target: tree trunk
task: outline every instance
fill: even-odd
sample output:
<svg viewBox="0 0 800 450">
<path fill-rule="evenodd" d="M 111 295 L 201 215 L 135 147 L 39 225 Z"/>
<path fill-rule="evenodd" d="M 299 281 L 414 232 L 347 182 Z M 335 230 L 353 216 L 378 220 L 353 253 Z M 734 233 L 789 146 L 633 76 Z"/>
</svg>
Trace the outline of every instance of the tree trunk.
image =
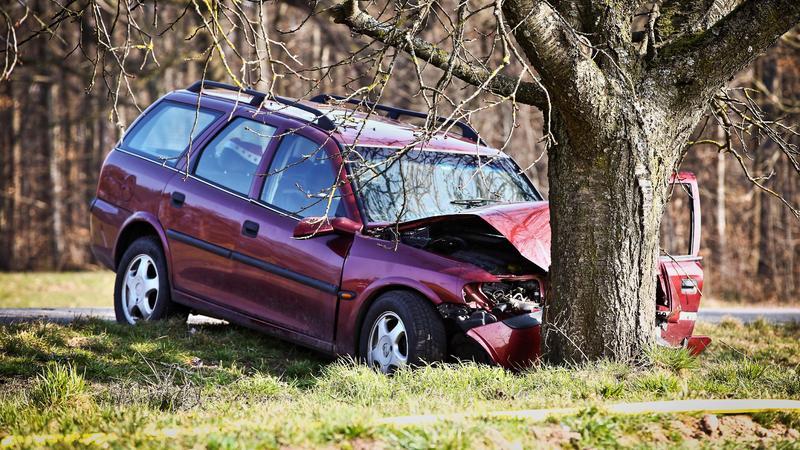
<svg viewBox="0 0 800 450">
<path fill-rule="evenodd" d="M 56 117 L 47 132 L 49 172 L 52 189 L 50 206 L 52 233 L 51 237 L 54 268 L 61 271 L 63 260 L 65 235 L 64 230 L 64 200 L 63 196 L 64 186 L 63 175 L 61 127 L 60 120 Z M 42 87 L 48 89 L 47 98 L 49 102 L 46 106 L 46 111 L 52 111 L 53 99 L 59 98 L 59 92 L 57 84 L 53 83 Z"/>
<path fill-rule="evenodd" d="M 10 80 L 0 83 L 0 124 L 4 124 L 0 129 L 0 231 L 0 270 L 10 270 L 13 251 L 13 214 L 14 210 L 13 195 L 14 187 L 13 183 L 14 169 L 13 159 L 14 133 L 13 123 L 14 119 L 14 99 Z"/>
<path fill-rule="evenodd" d="M 596 360 L 602 358 L 629 361 L 639 357 L 654 341 L 657 262 L 659 249 L 659 228 L 668 186 L 669 171 L 678 155 L 676 141 L 662 131 L 668 126 L 645 130 L 639 124 L 655 122 L 645 117 L 629 102 L 621 101 L 615 131 L 602 136 L 589 132 L 581 132 L 582 127 L 566 123 L 563 117 L 554 118 L 552 130 L 557 143 L 549 152 L 550 203 L 552 235 L 551 298 L 546 307 L 544 322 L 544 333 L 547 358 L 553 362 Z"/>
<path fill-rule="evenodd" d="M 723 275 L 725 274 L 728 260 L 727 255 L 727 240 L 726 227 L 727 223 L 726 212 L 726 159 L 727 155 L 724 151 L 717 154 L 717 174 L 716 197 L 716 230 L 717 238 L 716 259 L 717 263 L 714 270 L 718 274 L 717 279 L 721 280 Z"/>
</svg>

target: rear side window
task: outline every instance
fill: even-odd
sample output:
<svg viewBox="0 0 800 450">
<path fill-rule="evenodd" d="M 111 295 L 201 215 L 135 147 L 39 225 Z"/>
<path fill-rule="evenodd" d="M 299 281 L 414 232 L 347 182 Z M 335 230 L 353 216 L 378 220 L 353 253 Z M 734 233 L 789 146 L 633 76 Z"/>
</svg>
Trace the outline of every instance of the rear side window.
<svg viewBox="0 0 800 450">
<path fill-rule="evenodd" d="M 195 171 L 195 175 L 215 184 L 243 195 L 247 195 L 261 159 L 276 129 L 268 125 L 243 118 L 236 118 L 206 146 L 199 158 Z"/>
<path fill-rule="evenodd" d="M 260 199 L 264 202 L 301 217 L 344 216 L 343 205 L 336 189 L 337 181 L 333 164 L 324 148 L 309 139 L 296 135 L 288 135 L 281 142 L 271 163 Z"/>
<path fill-rule="evenodd" d="M 123 138 L 123 148 L 138 154 L 160 161 L 167 161 L 171 166 L 189 145 L 190 135 L 193 141 L 217 118 L 219 114 L 211 111 L 190 106 L 169 102 L 163 102 L 152 111 Z"/>
</svg>

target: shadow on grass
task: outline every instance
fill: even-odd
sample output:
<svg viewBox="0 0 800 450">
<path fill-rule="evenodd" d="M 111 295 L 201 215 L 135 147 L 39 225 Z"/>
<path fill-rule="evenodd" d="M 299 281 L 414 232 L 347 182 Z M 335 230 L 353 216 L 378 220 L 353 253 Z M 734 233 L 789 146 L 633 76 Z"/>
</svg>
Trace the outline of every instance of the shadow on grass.
<svg viewBox="0 0 800 450">
<path fill-rule="evenodd" d="M 43 366 L 52 361 L 70 362 L 83 372 L 87 380 L 97 382 L 128 379 L 152 372 L 155 366 L 191 371 L 200 380 L 212 381 L 216 384 L 228 384 L 247 374 L 260 373 L 293 381 L 300 386 L 312 383 L 314 378 L 332 359 L 321 354 L 238 326 L 221 324 L 191 325 L 177 321 L 146 323 L 132 327 L 95 319 L 86 319 L 63 325 L 44 322 L 20 323 L 0 326 L 0 378 L 29 378 L 40 372 Z"/>
</svg>

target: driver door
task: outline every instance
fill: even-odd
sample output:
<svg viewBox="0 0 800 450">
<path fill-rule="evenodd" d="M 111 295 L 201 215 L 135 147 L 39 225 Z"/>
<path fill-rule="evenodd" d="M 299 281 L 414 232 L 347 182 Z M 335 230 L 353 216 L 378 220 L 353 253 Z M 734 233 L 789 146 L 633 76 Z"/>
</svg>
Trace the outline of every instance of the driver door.
<svg viewBox="0 0 800 450">
<path fill-rule="evenodd" d="M 302 239 L 293 238 L 294 229 L 302 218 L 325 216 L 350 216 L 335 187 L 341 173 L 337 148 L 330 138 L 307 126 L 299 130 L 283 129 L 277 134 L 282 137 L 272 154 L 263 161 L 260 169 L 261 179 L 256 182 L 250 196 L 252 201 L 241 210 L 245 223 L 237 245 L 236 292 L 251 309 L 248 313 L 270 323 L 324 342 L 333 342 L 339 288 L 344 261 L 353 236 L 323 235 Z"/>
</svg>

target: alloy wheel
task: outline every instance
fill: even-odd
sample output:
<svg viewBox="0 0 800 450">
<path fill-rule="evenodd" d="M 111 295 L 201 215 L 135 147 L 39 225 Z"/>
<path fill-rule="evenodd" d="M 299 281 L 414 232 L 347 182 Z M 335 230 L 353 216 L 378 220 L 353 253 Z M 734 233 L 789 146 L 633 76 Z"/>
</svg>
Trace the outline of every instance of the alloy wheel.
<svg viewBox="0 0 800 450">
<path fill-rule="evenodd" d="M 124 316 L 129 323 L 134 324 L 139 320 L 148 320 L 153 313 L 159 293 L 159 276 L 156 264 L 152 257 L 146 254 L 140 254 L 133 258 L 127 268 L 121 294 Z"/>
<path fill-rule="evenodd" d="M 368 344 L 369 351 L 367 356 L 368 364 L 386 374 L 392 373 L 399 368 L 406 365 L 408 358 L 408 339 L 406 329 L 400 317 L 395 312 L 387 311 L 380 315 L 371 328 Z"/>
</svg>

